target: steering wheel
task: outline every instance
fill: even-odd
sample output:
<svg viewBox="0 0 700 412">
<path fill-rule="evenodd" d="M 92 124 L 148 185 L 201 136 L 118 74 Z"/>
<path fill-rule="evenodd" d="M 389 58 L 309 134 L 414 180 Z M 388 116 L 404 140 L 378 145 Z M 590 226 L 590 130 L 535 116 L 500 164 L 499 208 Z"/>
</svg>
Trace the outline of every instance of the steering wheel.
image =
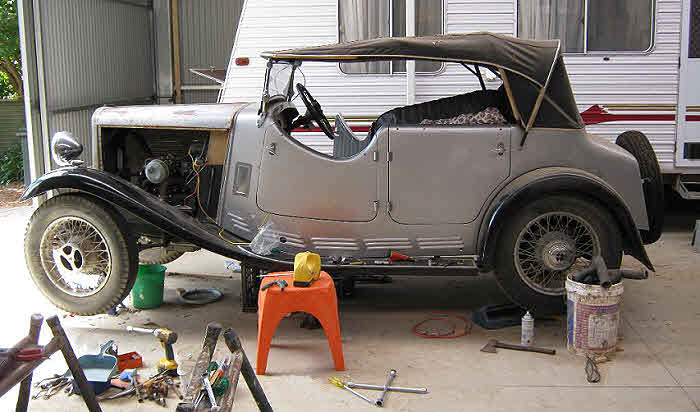
<svg viewBox="0 0 700 412">
<path fill-rule="evenodd" d="M 310 93 L 306 87 L 300 83 L 297 83 L 296 87 L 302 100 L 308 110 L 304 116 L 306 119 L 310 116 L 329 139 L 333 140 L 335 136 L 330 123 L 324 114 L 320 104 L 317 101 Z"/>
</svg>

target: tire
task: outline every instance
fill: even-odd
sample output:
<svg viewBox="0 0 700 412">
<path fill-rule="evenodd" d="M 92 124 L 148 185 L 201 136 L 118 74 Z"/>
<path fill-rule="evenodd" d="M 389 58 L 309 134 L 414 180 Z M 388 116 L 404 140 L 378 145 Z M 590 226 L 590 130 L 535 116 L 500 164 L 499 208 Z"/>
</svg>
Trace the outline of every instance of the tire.
<svg viewBox="0 0 700 412">
<path fill-rule="evenodd" d="M 649 230 L 640 230 L 640 234 L 644 244 L 650 244 L 656 242 L 661 236 L 664 220 L 664 186 L 663 179 L 658 161 L 654 151 L 649 141 L 645 135 L 638 131 L 627 131 L 618 136 L 616 140 L 616 144 L 623 148 L 635 157 L 639 165 L 640 174 L 643 181 L 643 188 L 646 207 L 649 223 Z"/>
<path fill-rule="evenodd" d="M 577 272 L 590 265 L 592 255 L 601 254 L 609 268 L 619 268 L 622 258 L 622 241 L 616 221 L 604 207 L 586 198 L 571 195 L 556 195 L 537 200 L 527 204 L 505 224 L 498 242 L 497 261 L 493 272 L 500 287 L 513 302 L 536 315 L 549 315 L 562 313 L 564 309 L 565 294 L 564 281 L 568 274 Z M 539 279 L 539 269 L 546 276 L 547 281 Z M 577 253 L 573 254 L 574 246 Z"/>
<path fill-rule="evenodd" d="M 139 263 L 144 264 L 162 265 L 173 262 L 184 254 L 185 252 L 175 250 L 171 250 L 167 248 L 157 247 L 142 250 L 139 254 Z"/>
<path fill-rule="evenodd" d="M 26 230 L 24 247 L 26 263 L 33 281 L 46 297 L 59 308 L 78 315 L 92 315 L 106 312 L 113 308 L 127 296 L 136 279 L 138 267 L 138 251 L 135 238 L 129 237 L 125 220 L 110 205 L 90 197 L 78 194 L 68 194 L 54 197 L 45 202 L 33 213 Z M 79 288 L 68 280 L 74 277 L 84 281 L 94 281 L 95 285 Z"/>
</svg>

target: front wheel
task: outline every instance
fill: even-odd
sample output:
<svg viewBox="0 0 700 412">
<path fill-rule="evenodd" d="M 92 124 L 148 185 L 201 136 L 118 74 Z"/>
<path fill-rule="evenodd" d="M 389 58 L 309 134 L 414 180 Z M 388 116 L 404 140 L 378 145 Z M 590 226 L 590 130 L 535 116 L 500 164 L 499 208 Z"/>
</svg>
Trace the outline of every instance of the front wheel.
<svg viewBox="0 0 700 412">
<path fill-rule="evenodd" d="M 106 312 L 113 308 L 127 296 L 136 278 L 138 267 L 138 255 L 134 238 L 128 237 L 125 220 L 107 204 L 85 196 L 68 194 L 52 198 L 42 204 L 34 213 L 29 222 L 25 237 L 25 258 L 31 276 L 36 285 L 49 300 L 61 309 L 80 315 L 92 315 Z"/>
<path fill-rule="evenodd" d="M 539 315 L 562 313 L 564 307 L 565 285 L 566 277 L 589 266 L 593 256 L 601 255 L 609 268 L 618 268 L 622 258 L 622 242 L 615 220 L 605 208 L 591 200 L 574 196 L 559 195 L 536 200 L 524 206 L 506 225 L 499 240 L 495 276 L 502 289 L 515 303 Z"/>
</svg>

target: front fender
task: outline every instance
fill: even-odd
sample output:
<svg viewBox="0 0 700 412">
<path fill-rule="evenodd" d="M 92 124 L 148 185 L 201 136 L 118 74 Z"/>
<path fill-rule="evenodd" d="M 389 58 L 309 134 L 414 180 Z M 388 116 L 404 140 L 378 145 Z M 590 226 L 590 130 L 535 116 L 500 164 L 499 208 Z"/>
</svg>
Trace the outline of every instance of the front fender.
<svg viewBox="0 0 700 412">
<path fill-rule="evenodd" d="M 25 200 L 55 189 L 73 189 L 97 197 L 122 208 L 173 236 L 215 253 L 235 259 L 254 263 L 262 267 L 274 266 L 276 262 L 253 254 L 238 246 L 227 242 L 218 235 L 218 227 L 214 230 L 210 230 L 208 225 L 201 223 L 135 185 L 114 175 L 96 169 L 83 167 L 67 167 L 52 171 L 42 176 L 28 186 L 21 199 Z M 226 235 L 236 243 L 246 243 L 247 240 L 234 238 L 230 233 Z"/>
<path fill-rule="evenodd" d="M 655 271 L 644 247 L 637 227 L 629 209 L 622 198 L 612 187 L 596 176 L 587 172 L 575 169 L 565 168 L 547 168 L 534 171 L 519 177 L 509 184 L 493 199 L 490 207 L 483 221 L 478 242 L 479 264 L 481 270 L 488 271 L 493 269 L 497 245 L 502 230 L 510 216 L 514 214 L 525 204 L 536 199 L 555 194 L 570 194 L 589 197 L 594 199 L 609 210 L 617 222 L 623 238 L 624 252 L 634 257 L 646 266 L 649 270 Z"/>
</svg>

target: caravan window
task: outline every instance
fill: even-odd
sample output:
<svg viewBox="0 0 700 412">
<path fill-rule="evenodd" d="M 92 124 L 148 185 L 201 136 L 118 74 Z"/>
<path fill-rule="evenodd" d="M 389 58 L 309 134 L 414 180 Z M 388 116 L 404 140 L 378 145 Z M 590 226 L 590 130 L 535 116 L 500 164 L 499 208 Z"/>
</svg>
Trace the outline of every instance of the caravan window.
<svg viewBox="0 0 700 412">
<path fill-rule="evenodd" d="M 339 38 L 340 42 L 394 36 L 405 36 L 406 0 L 339 0 L 338 14 L 339 24 Z M 443 32 L 443 5 L 441 0 L 415 0 L 416 6 L 415 27 L 416 35 L 428 35 L 439 34 Z M 406 69 L 405 61 L 382 62 L 340 63 L 340 68 L 344 73 L 363 74 L 382 74 L 405 73 Z M 416 69 L 417 73 L 433 73 L 439 71 L 442 66 L 442 62 L 426 61 L 416 61 Z"/>
<path fill-rule="evenodd" d="M 518 36 L 523 38 L 542 39 L 560 39 L 563 53 L 578 53 L 612 51 L 645 52 L 651 48 L 652 40 L 654 1 L 649 0 L 518 0 Z"/>
</svg>

